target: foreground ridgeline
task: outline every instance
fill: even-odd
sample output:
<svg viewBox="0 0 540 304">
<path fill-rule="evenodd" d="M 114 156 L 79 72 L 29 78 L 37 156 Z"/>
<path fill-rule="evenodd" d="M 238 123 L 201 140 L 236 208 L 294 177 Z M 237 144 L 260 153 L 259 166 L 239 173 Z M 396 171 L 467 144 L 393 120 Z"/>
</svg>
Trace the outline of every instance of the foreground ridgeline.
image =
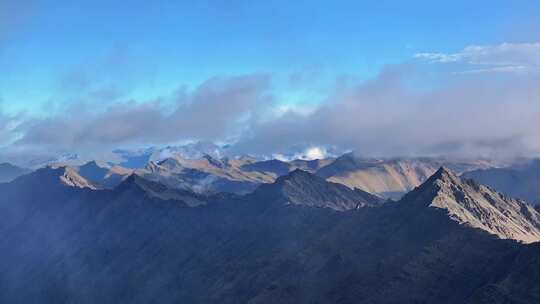
<svg viewBox="0 0 540 304">
<path fill-rule="evenodd" d="M 459 177 L 449 169 L 441 167 L 423 178 L 424 171 L 417 171 L 418 185 L 412 182 L 402 189 L 413 189 L 398 201 L 387 200 L 358 187 L 330 182 L 342 170 L 358 172 L 348 176 L 365 177 L 367 173 L 355 160 L 342 160 L 339 169 L 317 164 L 263 163 L 253 161 L 219 162 L 207 158 L 196 163 L 175 159 L 149 164 L 145 169 L 127 170 L 90 164 L 83 168 L 58 167 L 41 169 L 0 185 L 0 303 L 372 303 L 540 303 L 540 215 L 532 205 L 499 193 L 493 189 Z M 242 191 L 220 192 L 218 186 L 226 187 L 232 179 L 243 183 L 233 185 Z M 211 191 L 197 191 L 192 186 L 206 178 Z M 177 185 L 184 180 L 192 183 Z"/>
</svg>

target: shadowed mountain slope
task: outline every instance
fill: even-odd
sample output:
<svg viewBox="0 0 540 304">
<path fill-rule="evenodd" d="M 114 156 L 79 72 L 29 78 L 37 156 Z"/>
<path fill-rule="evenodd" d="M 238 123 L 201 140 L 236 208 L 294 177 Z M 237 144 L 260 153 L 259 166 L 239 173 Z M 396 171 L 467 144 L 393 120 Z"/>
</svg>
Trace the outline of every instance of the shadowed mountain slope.
<svg viewBox="0 0 540 304">
<path fill-rule="evenodd" d="M 181 201 L 160 198 L 147 193 L 163 193 L 167 189 L 132 176 L 114 190 L 92 190 L 88 188 L 69 187 L 58 183 L 59 172 L 49 170 L 31 174 L 0 186 L 0 258 L 0 303 L 45 303 L 317 303 L 536 303 L 540 301 L 540 287 L 538 283 L 540 247 L 537 243 L 528 245 L 504 239 L 456 219 L 449 211 L 453 205 L 487 207 L 454 194 L 446 197 L 446 190 L 461 189 L 472 201 L 477 199 L 474 189 L 444 170 L 399 202 L 386 203 L 376 208 L 361 208 L 340 212 L 330 208 L 310 207 L 309 203 L 283 204 L 283 193 L 293 198 L 326 198 L 335 186 L 300 171 L 291 174 L 244 197 L 213 196 L 207 204 L 190 207 Z M 507 206 L 504 200 L 494 205 Z M 449 198 L 443 206 L 442 197 Z"/>
<path fill-rule="evenodd" d="M 342 211 L 368 206 L 377 206 L 382 204 L 384 200 L 376 196 L 357 189 L 353 190 L 341 184 L 328 182 L 322 178 L 300 169 L 297 169 L 287 175 L 279 177 L 273 184 L 266 184 L 261 186 L 255 191 L 254 195 L 261 197 L 275 198 L 277 200 L 282 200 L 287 203 L 312 207 L 317 207 L 330 208 L 335 210 Z"/>
<path fill-rule="evenodd" d="M 18 177 L 31 172 L 30 170 L 18 167 L 8 163 L 0 163 L 0 183 L 9 182 L 13 180 Z"/>
</svg>

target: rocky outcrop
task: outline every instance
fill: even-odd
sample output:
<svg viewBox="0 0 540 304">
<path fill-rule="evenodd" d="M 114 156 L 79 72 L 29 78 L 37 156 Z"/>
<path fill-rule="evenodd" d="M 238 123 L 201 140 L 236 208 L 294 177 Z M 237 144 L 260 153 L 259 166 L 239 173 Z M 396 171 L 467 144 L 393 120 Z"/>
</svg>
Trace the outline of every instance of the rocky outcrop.
<svg viewBox="0 0 540 304">
<path fill-rule="evenodd" d="M 418 186 L 426 180 L 441 166 L 447 166 L 459 172 L 490 166 L 489 162 L 480 160 L 474 161 L 451 160 L 439 158 L 406 158 L 384 159 L 366 159 L 358 157 L 353 153 L 348 153 L 338 158 L 332 163 L 324 167 L 317 171 L 318 175 L 330 181 L 344 184 L 352 188 L 357 188 L 383 197 L 397 199 L 407 192 Z"/>
<path fill-rule="evenodd" d="M 447 168 L 442 167 L 421 186 L 405 196 L 402 201 L 413 204 L 422 204 L 432 208 L 437 208 L 445 210 L 451 219 L 468 226 L 481 229 L 504 239 L 513 239 L 527 243 L 540 241 L 540 213 L 532 206 L 523 201 L 505 196 L 488 187 L 478 184 L 472 180 L 462 179 Z"/>
</svg>

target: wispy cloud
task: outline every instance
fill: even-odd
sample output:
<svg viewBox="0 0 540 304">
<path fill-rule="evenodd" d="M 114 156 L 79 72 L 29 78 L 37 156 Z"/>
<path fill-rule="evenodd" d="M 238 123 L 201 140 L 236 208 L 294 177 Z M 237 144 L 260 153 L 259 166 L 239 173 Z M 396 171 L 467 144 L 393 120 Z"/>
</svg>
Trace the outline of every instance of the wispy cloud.
<svg viewBox="0 0 540 304">
<path fill-rule="evenodd" d="M 430 52 L 418 53 L 413 57 L 432 63 L 439 63 L 443 64 L 456 63 L 464 63 L 472 66 L 470 70 L 464 71 L 477 73 L 484 72 L 509 72 L 513 73 L 534 72 L 540 72 L 540 43 L 501 43 L 503 44 L 488 46 L 469 46 L 456 53 L 448 53 Z"/>
</svg>

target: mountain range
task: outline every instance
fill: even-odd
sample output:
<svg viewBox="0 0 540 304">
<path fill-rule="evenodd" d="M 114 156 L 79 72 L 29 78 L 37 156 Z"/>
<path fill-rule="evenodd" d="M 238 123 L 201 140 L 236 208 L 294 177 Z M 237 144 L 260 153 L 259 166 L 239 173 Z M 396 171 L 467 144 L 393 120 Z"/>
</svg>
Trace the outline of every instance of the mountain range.
<svg viewBox="0 0 540 304">
<path fill-rule="evenodd" d="M 398 201 L 386 200 L 377 195 L 327 180 L 319 172 L 330 164 L 307 171 L 297 168 L 284 170 L 280 162 L 257 164 L 256 160 L 217 161 L 212 157 L 192 163 L 177 159 L 150 164 L 158 170 L 183 176 L 192 170 L 207 171 L 219 176 L 245 166 L 266 169 L 253 175 L 261 179 L 274 176 L 245 194 L 210 191 L 193 191 L 189 188 L 173 187 L 135 170 L 123 176 L 115 186 L 104 187 L 101 179 L 109 175 L 98 163 L 80 167 L 47 167 L 19 177 L 9 183 L 0 184 L 0 260 L 0 302 L 49 303 L 349 303 L 536 303 L 540 301 L 540 286 L 537 282 L 540 271 L 540 215 L 538 209 L 521 200 L 511 198 L 477 182 L 460 177 L 449 168 L 440 167 Z"/>
<path fill-rule="evenodd" d="M 438 158 L 400 158 L 384 159 L 362 158 L 357 156 L 353 153 L 347 153 L 338 158 L 330 164 L 317 171 L 317 174 L 331 181 L 344 184 L 352 188 L 358 188 L 388 198 L 398 198 L 423 182 L 436 171 L 439 167 L 444 166 L 448 167 L 460 174 L 464 172 L 482 168 L 489 168 L 494 166 L 493 161 L 483 160 L 466 160 Z"/>
</svg>

